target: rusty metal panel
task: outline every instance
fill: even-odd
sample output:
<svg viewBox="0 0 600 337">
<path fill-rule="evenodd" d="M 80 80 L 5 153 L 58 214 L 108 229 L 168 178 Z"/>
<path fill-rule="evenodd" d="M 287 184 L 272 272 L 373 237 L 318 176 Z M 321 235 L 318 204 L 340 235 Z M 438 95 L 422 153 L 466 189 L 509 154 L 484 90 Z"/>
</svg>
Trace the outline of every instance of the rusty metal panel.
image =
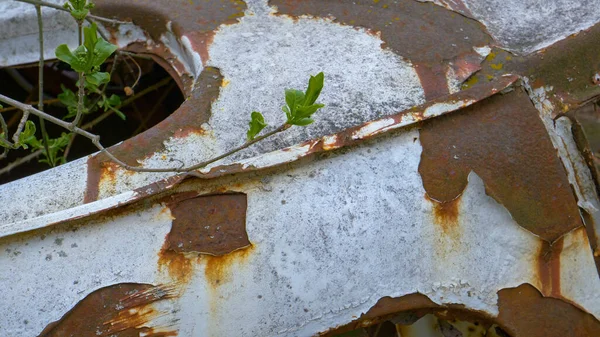
<svg viewBox="0 0 600 337">
<path fill-rule="evenodd" d="M 400 326 L 403 334 L 415 334 L 436 323 L 446 336 L 461 329 L 504 336 L 596 336 L 600 328 L 600 281 L 594 258 L 599 255 L 600 211 L 597 184 L 573 122 L 563 114 L 596 100 L 600 87 L 592 81 L 596 72 L 598 20 L 594 12 L 581 14 L 581 7 L 595 8 L 592 0 L 569 12 L 567 1 L 551 5 L 563 12 L 538 12 L 516 1 L 492 2 L 485 9 L 476 1 L 341 1 L 335 0 L 159 1 L 124 4 L 116 0 L 98 1 L 97 13 L 133 21 L 121 27 L 105 27 L 107 34 L 123 48 L 151 55 L 176 77 L 188 100 L 170 117 L 153 128 L 110 149 L 132 165 L 171 166 L 173 160 L 191 164 L 213 156 L 238 144 L 247 127 L 247 111 L 260 108 L 274 125 L 283 118 L 279 111 L 283 87 L 296 85 L 310 73 L 323 70 L 327 77 L 323 98 L 327 108 L 315 124 L 268 141 L 196 172 L 196 176 L 126 172 L 98 154 L 0 187 L 0 285 L 5 289 L 0 311 L 12 313 L 0 318 L 0 335 L 13 336 L 176 336 L 288 336 L 333 335 L 355 329 Z M 26 41 L 26 37 L 8 34 L 0 43 L 9 46 Z M 3 65 L 32 61 L 27 54 L 3 61 Z M 0 15 L 0 27 L 15 27 L 9 16 Z M 581 23 L 561 29 L 559 24 L 581 16 Z M 556 19 L 540 35 L 535 26 Z M 478 327 L 451 323 L 456 320 L 479 323 Z M 519 29 L 502 30 L 513 19 Z M 48 29 L 67 30 L 50 24 Z"/>
<path fill-rule="evenodd" d="M 193 252 L 207 254 L 215 256 L 222 256 L 250 245 L 246 231 L 246 209 L 247 205 L 246 194 L 236 194 L 210 195 L 177 201 L 170 205 L 172 215 L 174 218 L 171 230 L 168 235 L 165 249 L 178 253 L 188 253 Z"/>
</svg>

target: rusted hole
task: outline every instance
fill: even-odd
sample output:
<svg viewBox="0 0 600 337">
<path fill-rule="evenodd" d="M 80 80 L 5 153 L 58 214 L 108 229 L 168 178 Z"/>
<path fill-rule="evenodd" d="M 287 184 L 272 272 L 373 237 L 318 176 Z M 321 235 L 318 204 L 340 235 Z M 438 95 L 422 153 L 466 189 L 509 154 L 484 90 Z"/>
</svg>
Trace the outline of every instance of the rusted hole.
<svg viewBox="0 0 600 337">
<path fill-rule="evenodd" d="M 351 337 L 360 336 L 367 337 L 382 336 L 397 337 L 399 331 L 401 336 L 426 336 L 442 334 L 447 337 L 482 336 L 496 337 L 498 333 L 494 334 L 498 328 L 503 329 L 493 318 L 477 311 L 469 310 L 460 305 L 453 305 L 441 306 L 431 301 L 427 296 L 416 293 L 397 298 L 383 297 L 372 308 L 355 321 L 330 331 L 324 332 L 321 336 Z"/>
<path fill-rule="evenodd" d="M 99 118 L 106 112 L 101 109 L 84 115 L 80 125 L 92 133 L 100 135 L 103 146 L 110 146 L 146 130 L 163 120 L 178 108 L 183 101 L 183 96 L 176 83 L 164 69 L 151 59 L 132 57 L 122 55 L 117 57 L 117 61 L 111 80 L 105 93 L 109 97 L 114 94 L 120 97 L 123 104 L 119 109 L 127 117 L 124 121 L 114 113 L 103 119 Z M 57 97 L 63 92 L 61 85 L 75 93 L 77 76 L 66 64 L 57 61 L 46 63 L 44 67 L 44 87 L 45 97 L 44 111 L 58 118 L 63 118 L 67 113 L 67 109 Z M 0 93 L 22 102 L 36 106 L 37 98 L 38 69 L 37 64 L 9 68 L 0 70 Z M 49 169 L 49 165 L 38 161 L 43 155 L 16 166 L 9 165 L 32 153 L 31 149 L 10 150 L 8 157 L 0 161 L 0 172 L 7 171 L 0 175 L 0 184 L 22 178 Z M 97 152 L 96 147 L 87 139 L 77 135 L 67 156 L 67 162 Z M 22 113 L 6 105 L 0 111 L 9 126 L 10 136 L 15 131 Z M 67 130 L 46 121 L 46 126 L 50 138 L 57 138 Z M 42 139 L 38 117 L 31 116 L 30 120 L 36 123 L 36 137 Z M 113 59 L 108 59 L 101 70 L 110 72 L 113 65 Z M 87 106 L 92 106 L 97 97 L 96 95 L 88 95 Z M 138 85 L 133 86 L 139 75 Z M 58 158 L 63 158 L 60 152 Z"/>
</svg>

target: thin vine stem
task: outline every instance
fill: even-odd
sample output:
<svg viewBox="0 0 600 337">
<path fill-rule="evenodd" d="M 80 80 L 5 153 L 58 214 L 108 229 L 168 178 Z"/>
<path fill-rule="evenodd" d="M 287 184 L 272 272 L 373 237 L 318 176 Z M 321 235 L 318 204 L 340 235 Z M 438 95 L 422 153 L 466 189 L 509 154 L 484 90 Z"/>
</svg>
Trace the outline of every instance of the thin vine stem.
<svg viewBox="0 0 600 337">
<path fill-rule="evenodd" d="M 0 94 L 0 102 L 16 107 L 24 112 L 24 114 L 33 114 L 68 130 L 91 140 L 94 145 L 111 160 L 118 165 L 128 170 L 138 172 L 148 172 L 163 173 L 167 172 L 186 173 L 200 169 L 220 160 L 230 156 L 249 147 L 254 144 L 283 131 L 287 130 L 292 125 L 285 123 L 269 132 L 255 138 L 233 149 L 218 156 L 188 167 L 164 168 L 148 168 L 132 166 L 118 159 L 100 143 L 100 136 L 93 134 L 78 127 L 39 110 L 30 105 L 22 103 L 4 95 Z"/>
<path fill-rule="evenodd" d="M 85 75 L 83 72 L 79 72 L 78 87 L 78 96 L 77 113 L 75 119 L 71 122 L 75 126 L 79 126 L 83 112 L 84 106 L 84 99 L 85 93 L 84 89 L 85 83 Z M 83 35 L 82 31 L 83 27 L 83 20 L 77 20 L 78 28 L 78 38 L 80 47 L 83 43 Z"/>
<path fill-rule="evenodd" d="M 44 111 L 44 79 L 43 75 L 44 65 L 44 46 L 43 21 L 41 9 L 41 5 L 35 5 L 37 17 L 39 32 L 38 36 L 39 40 L 39 46 L 40 52 L 38 68 L 38 108 L 40 111 Z M 39 119 L 43 142 L 44 149 L 48 157 L 51 166 L 54 167 L 55 163 L 53 159 L 49 155 L 49 139 L 44 119 L 40 118 Z"/>
</svg>

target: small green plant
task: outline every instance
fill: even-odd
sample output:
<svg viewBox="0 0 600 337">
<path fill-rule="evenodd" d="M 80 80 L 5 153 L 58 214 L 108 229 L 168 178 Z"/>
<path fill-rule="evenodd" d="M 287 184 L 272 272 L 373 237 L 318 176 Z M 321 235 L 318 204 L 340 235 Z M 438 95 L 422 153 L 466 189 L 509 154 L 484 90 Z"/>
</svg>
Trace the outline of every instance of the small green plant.
<svg viewBox="0 0 600 337">
<path fill-rule="evenodd" d="M 321 72 L 315 76 L 311 76 L 309 82 L 308 86 L 305 92 L 294 89 L 285 89 L 285 97 L 286 105 L 281 108 L 285 113 L 287 118 L 286 125 L 290 126 L 294 125 L 301 126 L 305 126 L 314 122 L 312 115 L 319 109 L 325 106 L 322 104 L 315 103 L 320 95 L 324 82 L 324 73 Z M 251 113 L 251 120 L 249 123 L 249 129 L 247 133 L 247 139 L 250 141 L 254 140 L 256 137 L 267 125 L 262 114 L 255 111 Z"/>
</svg>

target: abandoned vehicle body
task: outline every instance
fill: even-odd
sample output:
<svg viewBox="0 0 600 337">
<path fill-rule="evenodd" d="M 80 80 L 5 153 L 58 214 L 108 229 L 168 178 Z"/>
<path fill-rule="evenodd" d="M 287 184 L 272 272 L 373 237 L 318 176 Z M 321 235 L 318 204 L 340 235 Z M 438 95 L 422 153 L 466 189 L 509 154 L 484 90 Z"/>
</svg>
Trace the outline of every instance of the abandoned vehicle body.
<svg viewBox="0 0 600 337">
<path fill-rule="evenodd" d="M 470 336 L 459 325 L 465 323 L 480 335 L 523 337 L 600 336 L 600 293 L 599 262 L 600 207 L 595 162 L 576 112 L 595 106 L 600 87 L 593 79 L 600 70 L 600 1 L 554 1 L 529 7 L 524 1 L 432 0 L 353 0 L 169 0 L 139 1 L 97 0 L 92 14 L 128 22 L 116 25 L 99 22 L 101 31 L 123 50 L 150 56 L 174 77 L 186 100 L 174 113 L 152 128 L 108 149 L 118 158 L 131 166 L 165 167 L 193 165 L 228 151 L 245 140 L 249 112 L 258 108 L 273 126 L 285 122 L 281 107 L 284 87 L 301 87 L 309 74 L 325 73 L 325 83 L 320 99 L 325 105 L 310 126 L 288 130 L 190 174 L 132 172 L 99 153 L 0 186 L 0 236 L 1 336 L 334 336 L 355 331 L 357 336 L 374 336 L 371 328 L 392 324 L 398 336 Z M 0 66 L 9 67 L 38 61 L 36 13 L 32 4 L 0 0 Z M 59 43 L 77 44 L 68 13 L 44 7 L 47 59 Z"/>
</svg>

